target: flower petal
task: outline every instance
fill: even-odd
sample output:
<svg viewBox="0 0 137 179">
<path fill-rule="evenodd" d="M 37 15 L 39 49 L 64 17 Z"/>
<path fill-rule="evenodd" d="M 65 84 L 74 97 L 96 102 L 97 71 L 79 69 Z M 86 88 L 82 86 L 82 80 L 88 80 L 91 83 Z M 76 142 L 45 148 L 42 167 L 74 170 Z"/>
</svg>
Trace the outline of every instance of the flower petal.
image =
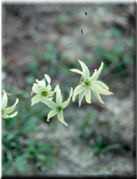
<svg viewBox="0 0 137 179">
<path fill-rule="evenodd" d="M 76 96 L 77 95 L 82 92 L 85 88 L 86 87 L 82 84 L 83 85 L 79 85 L 74 89 L 73 98 L 73 102 Z"/>
<path fill-rule="evenodd" d="M 51 85 L 49 83 L 47 86 L 47 90 L 50 91 L 51 89 Z"/>
<path fill-rule="evenodd" d="M 83 72 L 84 79 L 88 79 L 90 77 L 90 73 L 88 67 L 84 64 L 86 63 L 84 63 L 78 59 L 79 62 L 82 68 Z"/>
<path fill-rule="evenodd" d="M 57 111 L 56 110 L 52 110 L 48 113 L 47 120 L 48 122 L 49 120 L 49 119 L 57 114 Z"/>
<path fill-rule="evenodd" d="M 54 91 L 49 91 L 48 93 L 48 97 L 52 97 L 54 95 Z"/>
<path fill-rule="evenodd" d="M 100 81 L 94 81 L 92 82 L 98 85 L 102 88 L 106 90 L 109 90 L 109 87 L 104 83 Z"/>
<path fill-rule="evenodd" d="M 34 96 L 31 100 L 31 106 L 39 102 L 40 102 L 40 97 L 39 99 L 40 95 L 41 94 L 38 94 Z"/>
<path fill-rule="evenodd" d="M 100 103 L 104 104 L 104 103 L 101 98 L 99 93 L 95 92 L 97 91 L 92 90 L 93 93 Z"/>
<path fill-rule="evenodd" d="M 57 84 L 54 90 L 54 92 L 57 92 L 58 90 L 59 87 L 60 89 L 59 84 Z"/>
<path fill-rule="evenodd" d="M 91 104 L 91 91 L 90 87 L 87 87 L 85 90 L 85 96 L 86 102 Z"/>
<path fill-rule="evenodd" d="M 73 92 L 73 88 L 71 88 L 69 97 L 62 105 L 62 107 L 63 109 L 67 107 L 70 102 L 70 100 L 72 96 Z"/>
<path fill-rule="evenodd" d="M 52 83 L 51 82 L 51 77 L 50 79 L 49 75 L 46 74 L 44 75 L 46 80 L 47 80 L 48 84 Z"/>
<path fill-rule="evenodd" d="M 2 99 L 2 109 L 5 109 L 7 106 L 8 101 L 7 92 L 6 94 L 5 90 L 3 90 L 4 93 Z"/>
<path fill-rule="evenodd" d="M 40 89 L 45 89 L 46 87 L 46 83 L 44 79 L 39 81 L 38 82 L 38 87 L 42 88 Z"/>
<path fill-rule="evenodd" d="M 8 114 L 12 112 L 13 112 L 16 107 L 16 106 L 19 101 L 19 99 L 17 98 L 14 105 L 12 105 L 12 106 L 5 109 L 4 112 Z"/>
<path fill-rule="evenodd" d="M 60 105 L 62 104 L 62 96 L 61 91 L 59 85 L 55 87 L 57 88 L 54 90 L 56 93 L 56 103 Z"/>
<path fill-rule="evenodd" d="M 98 93 L 100 94 L 109 95 L 113 94 L 114 93 L 110 92 L 109 91 L 102 88 L 96 84 L 94 83 L 92 83 L 90 87 L 92 88 L 90 89 L 92 89 Z"/>
<path fill-rule="evenodd" d="M 81 102 L 85 94 L 85 90 L 83 91 L 79 94 L 79 100 L 78 98 L 79 104 L 79 108 L 81 106 Z"/>
<path fill-rule="evenodd" d="M 11 118 L 15 117 L 18 113 L 17 110 L 16 112 L 10 115 L 6 114 L 7 113 L 2 114 L 2 117 L 5 118 Z"/>
<path fill-rule="evenodd" d="M 32 88 L 33 92 L 37 93 L 36 94 L 40 93 L 41 89 L 38 85 L 39 84 L 34 83 Z"/>
<path fill-rule="evenodd" d="M 83 72 L 77 69 L 70 69 L 70 71 L 83 75 Z"/>
<path fill-rule="evenodd" d="M 96 70 L 93 75 L 90 77 L 90 81 L 94 81 L 97 80 L 102 71 L 104 63 L 103 65 L 103 62 L 102 62 L 100 67 L 97 72 Z"/>
<path fill-rule="evenodd" d="M 55 109 L 57 105 L 56 103 L 50 100 L 50 97 L 48 100 L 48 98 L 42 101 L 42 102 L 52 109 Z"/>
<path fill-rule="evenodd" d="M 69 125 L 64 121 L 63 112 L 63 110 L 62 110 L 57 113 L 58 119 L 59 121 L 67 126 Z"/>
<path fill-rule="evenodd" d="M 10 118 L 8 117 L 10 116 L 5 113 L 3 113 L 2 116 L 4 118 Z"/>
</svg>

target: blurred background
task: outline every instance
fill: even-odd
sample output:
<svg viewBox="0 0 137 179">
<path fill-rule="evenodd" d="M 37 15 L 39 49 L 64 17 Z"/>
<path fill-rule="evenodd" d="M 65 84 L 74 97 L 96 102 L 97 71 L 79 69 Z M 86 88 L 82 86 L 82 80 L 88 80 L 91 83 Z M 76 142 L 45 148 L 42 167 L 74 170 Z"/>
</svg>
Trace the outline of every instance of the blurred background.
<svg viewBox="0 0 137 179">
<path fill-rule="evenodd" d="M 135 170 L 134 163 L 135 156 L 134 141 L 134 77 L 135 55 L 135 37 L 134 33 L 135 29 L 134 3 L 127 3 L 121 4 L 117 3 L 89 4 L 51 4 L 47 3 L 43 4 L 13 4 L 3 3 L 2 8 L 2 46 L 3 50 L 2 69 L 2 88 L 9 94 L 9 101 L 8 105 L 11 106 L 17 97 L 21 100 L 17 106 L 19 113 L 15 118 L 2 120 L 2 170 L 3 176 L 43 176 L 48 175 L 81 176 L 85 175 L 94 176 L 104 175 L 133 176 Z M 102 96 L 105 105 L 100 104 L 92 94 L 92 105 L 88 105 L 83 99 L 81 108 L 78 107 L 78 102 L 72 103 L 65 109 L 64 114 L 65 120 L 69 126 L 67 127 L 58 121 L 56 116 L 52 118 L 49 123 L 45 120 L 50 109 L 42 103 L 38 103 L 31 107 L 31 88 L 36 79 L 43 80 L 45 72 L 51 76 L 53 89 L 59 81 L 64 98 L 68 98 L 70 87 L 74 88 L 78 85 L 80 76 L 70 71 L 69 68 L 76 68 L 81 69 L 77 59 L 81 60 L 90 68 L 91 75 L 97 67 L 97 70 L 103 60 L 104 68 L 100 76 L 100 80 L 104 82 L 110 87 L 110 91 L 115 94 L 111 96 Z"/>
</svg>

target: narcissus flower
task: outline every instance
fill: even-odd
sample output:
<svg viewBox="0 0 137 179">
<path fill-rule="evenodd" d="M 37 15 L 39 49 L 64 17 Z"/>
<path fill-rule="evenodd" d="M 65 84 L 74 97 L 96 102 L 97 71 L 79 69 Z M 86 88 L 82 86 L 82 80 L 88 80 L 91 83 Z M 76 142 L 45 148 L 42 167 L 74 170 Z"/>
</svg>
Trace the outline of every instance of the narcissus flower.
<svg viewBox="0 0 137 179">
<path fill-rule="evenodd" d="M 56 103 L 52 101 L 48 100 L 45 101 L 45 104 L 52 109 L 48 114 L 47 119 L 48 122 L 50 118 L 56 115 L 57 115 L 59 121 L 66 125 L 67 126 L 68 124 L 64 121 L 63 110 L 63 109 L 67 107 L 70 102 L 71 96 L 72 98 L 73 89 L 71 88 L 70 94 L 68 99 L 64 102 L 62 102 L 62 96 L 61 91 L 59 85 L 57 85 L 55 89 L 56 95 Z"/>
<path fill-rule="evenodd" d="M 101 98 L 99 94 L 108 95 L 114 94 L 113 93 L 109 91 L 109 87 L 105 84 L 102 82 L 97 80 L 102 71 L 103 67 L 103 62 L 102 62 L 100 67 L 97 71 L 96 69 L 91 77 L 90 74 L 88 67 L 82 62 L 83 61 L 78 60 L 82 68 L 82 71 L 81 71 L 77 69 L 71 69 L 71 71 L 76 73 L 80 74 L 82 78 L 80 83 L 74 90 L 73 99 L 71 100 L 75 101 L 76 96 L 79 95 L 78 99 L 79 103 L 79 106 L 81 106 L 81 102 L 84 96 L 85 96 L 86 101 L 87 103 L 91 103 L 91 90 L 93 93 L 100 103 L 104 103 Z"/>
<path fill-rule="evenodd" d="M 19 99 L 17 98 L 14 104 L 15 105 L 13 105 L 10 107 L 6 108 L 8 103 L 8 98 L 7 93 L 3 90 L 4 93 L 2 97 L 2 117 L 5 118 L 11 118 L 15 117 L 18 113 L 17 111 L 13 113 L 12 113 L 16 107 L 16 106 L 19 101 Z"/>
<path fill-rule="evenodd" d="M 51 84 L 51 79 L 47 74 L 43 75 L 45 76 L 45 79 L 38 81 L 40 80 L 36 80 L 36 83 L 33 84 L 32 91 L 37 94 L 32 98 L 31 103 L 31 105 L 33 105 L 39 102 L 43 102 L 48 99 L 50 100 L 53 98 L 49 98 L 53 96 L 54 92 L 55 91 L 51 91 L 51 87 L 50 82 Z M 47 80 L 47 82 L 48 83 L 46 87 L 46 82 Z M 46 81 L 44 80 L 46 79 Z"/>
</svg>

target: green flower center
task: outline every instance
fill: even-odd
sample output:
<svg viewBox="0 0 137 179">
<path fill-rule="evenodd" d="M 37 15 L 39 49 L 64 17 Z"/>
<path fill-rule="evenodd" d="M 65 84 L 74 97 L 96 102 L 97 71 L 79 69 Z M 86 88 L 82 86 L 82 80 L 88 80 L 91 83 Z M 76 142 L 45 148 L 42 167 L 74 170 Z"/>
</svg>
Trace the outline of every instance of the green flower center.
<svg viewBox="0 0 137 179">
<path fill-rule="evenodd" d="M 42 96 L 46 97 L 48 94 L 47 90 L 43 90 L 41 93 Z"/>
<path fill-rule="evenodd" d="M 58 111 L 62 110 L 62 107 L 59 106 L 55 109 Z"/>
<path fill-rule="evenodd" d="M 87 80 L 83 83 L 88 86 L 91 85 L 90 81 Z"/>
</svg>

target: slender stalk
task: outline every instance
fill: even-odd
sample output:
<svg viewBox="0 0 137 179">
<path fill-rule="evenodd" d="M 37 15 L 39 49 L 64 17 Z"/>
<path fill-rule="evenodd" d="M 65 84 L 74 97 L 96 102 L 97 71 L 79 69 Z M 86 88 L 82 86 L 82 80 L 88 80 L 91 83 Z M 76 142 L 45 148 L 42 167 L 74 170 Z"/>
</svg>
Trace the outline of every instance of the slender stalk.
<svg viewBox="0 0 137 179">
<path fill-rule="evenodd" d="M 80 78 L 79 85 L 80 85 L 82 81 L 82 74 Z"/>
</svg>

